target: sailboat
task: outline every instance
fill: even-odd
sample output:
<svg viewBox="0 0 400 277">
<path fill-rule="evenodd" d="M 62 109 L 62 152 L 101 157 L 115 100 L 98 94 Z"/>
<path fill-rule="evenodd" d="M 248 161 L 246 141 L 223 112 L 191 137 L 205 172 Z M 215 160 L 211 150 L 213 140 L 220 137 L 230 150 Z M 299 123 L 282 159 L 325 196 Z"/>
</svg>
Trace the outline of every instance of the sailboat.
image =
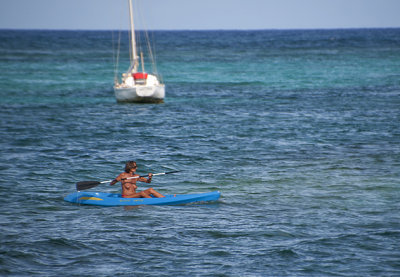
<svg viewBox="0 0 400 277">
<path fill-rule="evenodd" d="M 130 66 L 126 73 L 123 74 L 120 82 L 116 77 L 114 87 L 114 91 L 117 102 L 127 102 L 156 103 L 163 102 L 165 95 L 165 85 L 160 80 L 159 76 L 145 72 L 144 63 L 143 52 L 140 53 L 140 62 L 137 49 L 134 25 L 133 11 L 132 0 L 128 0 L 129 7 L 130 21 Z"/>
</svg>

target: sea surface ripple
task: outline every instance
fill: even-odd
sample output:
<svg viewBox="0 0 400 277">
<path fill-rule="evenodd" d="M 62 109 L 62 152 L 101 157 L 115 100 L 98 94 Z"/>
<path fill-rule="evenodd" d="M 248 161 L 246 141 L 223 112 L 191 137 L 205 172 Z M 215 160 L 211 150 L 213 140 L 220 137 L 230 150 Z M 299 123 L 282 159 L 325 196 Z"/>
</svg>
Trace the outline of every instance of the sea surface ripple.
<svg viewBox="0 0 400 277">
<path fill-rule="evenodd" d="M 110 32 L 0 30 L 0 150 L 0 276 L 397 276 L 400 272 L 400 29 L 349 30 L 259 31 L 157 31 L 153 33 L 159 72 L 166 83 L 166 103 L 145 105 L 116 103 L 112 89 L 114 70 L 112 37 L 118 37 Z M 219 202 L 178 206 L 145 206 L 137 208 L 82 206 L 64 202 L 63 197 L 74 191 L 76 182 L 86 180 L 109 180 L 122 172 L 126 160 L 137 160 L 139 174 L 183 170 L 179 173 L 154 177 L 152 187 L 163 193 L 183 194 L 219 190 L 223 194 Z M 122 33 L 120 72 L 128 68 L 127 33 Z M 91 190 L 116 192 L 121 189 L 103 184 Z"/>
</svg>

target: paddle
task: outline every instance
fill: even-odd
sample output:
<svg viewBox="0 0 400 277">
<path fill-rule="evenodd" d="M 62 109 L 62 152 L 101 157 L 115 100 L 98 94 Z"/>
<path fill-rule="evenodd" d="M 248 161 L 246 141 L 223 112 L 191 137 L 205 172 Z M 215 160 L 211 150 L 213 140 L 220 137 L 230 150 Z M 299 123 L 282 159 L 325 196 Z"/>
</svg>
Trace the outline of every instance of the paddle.
<svg viewBox="0 0 400 277">
<path fill-rule="evenodd" d="M 107 180 L 105 181 L 85 181 L 77 182 L 76 185 L 76 190 L 80 191 L 83 190 L 89 189 L 97 186 L 103 183 L 108 183 L 114 180 Z M 169 171 L 171 172 L 156 173 L 152 175 L 154 176 L 159 175 L 163 175 L 168 174 L 180 172 L 181 171 Z M 127 179 L 132 179 L 144 177 L 145 177 L 149 176 L 147 175 L 143 176 L 139 176 L 126 178 Z"/>
</svg>

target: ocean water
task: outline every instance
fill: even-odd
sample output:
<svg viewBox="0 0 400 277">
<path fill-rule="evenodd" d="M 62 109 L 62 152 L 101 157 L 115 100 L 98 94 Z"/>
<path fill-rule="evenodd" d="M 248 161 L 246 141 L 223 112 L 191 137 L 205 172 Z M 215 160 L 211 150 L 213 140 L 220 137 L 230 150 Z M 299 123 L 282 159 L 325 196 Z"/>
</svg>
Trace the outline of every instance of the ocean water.
<svg viewBox="0 0 400 277">
<path fill-rule="evenodd" d="M 166 98 L 164 104 L 117 104 L 112 90 L 117 32 L 55 31 L 0 31 L 0 152 L 0 276 L 400 276 L 400 29 L 349 30 L 237 31 L 159 31 L 149 34 L 153 38 L 158 70 L 166 84 Z M 127 160 L 137 160 L 139 174 L 183 170 L 179 173 L 154 177 L 151 186 L 162 193 L 192 193 L 219 190 L 223 194 L 219 202 L 174 206 L 145 206 L 137 208 L 82 206 L 63 201 L 64 196 L 73 192 L 77 181 L 112 179 L 122 171 Z M 127 34 L 122 33 L 119 72 L 128 68 Z M 117 192 L 121 189 L 103 184 L 91 190 Z"/>
</svg>

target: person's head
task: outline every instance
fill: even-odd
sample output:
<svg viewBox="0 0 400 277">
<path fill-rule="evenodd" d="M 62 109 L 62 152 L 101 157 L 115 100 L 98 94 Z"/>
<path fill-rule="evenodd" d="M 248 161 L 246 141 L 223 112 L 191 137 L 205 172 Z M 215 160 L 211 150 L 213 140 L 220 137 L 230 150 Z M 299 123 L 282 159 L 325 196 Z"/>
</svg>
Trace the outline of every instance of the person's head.
<svg viewBox="0 0 400 277">
<path fill-rule="evenodd" d="M 134 161 L 128 161 L 125 166 L 125 171 L 126 173 L 130 173 L 132 169 L 136 169 L 137 167 L 136 162 Z"/>
</svg>

